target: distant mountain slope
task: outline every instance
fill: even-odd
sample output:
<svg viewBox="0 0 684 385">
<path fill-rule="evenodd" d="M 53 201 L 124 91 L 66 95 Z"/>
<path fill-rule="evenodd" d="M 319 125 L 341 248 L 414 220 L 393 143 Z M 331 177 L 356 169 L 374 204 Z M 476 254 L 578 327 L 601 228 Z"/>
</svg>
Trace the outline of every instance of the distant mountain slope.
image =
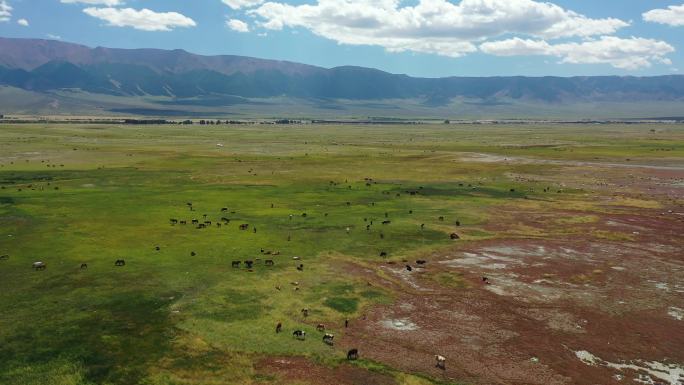
<svg viewBox="0 0 684 385">
<path fill-rule="evenodd" d="M 455 99 L 464 99 L 469 103 L 493 106 L 514 102 L 526 103 L 667 102 L 684 102 L 684 76 L 634 77 L 483 77 L 418 78 L 392 74 L 374 69 L 347 66 L 328 69 L 302 64 L 237 56 L 207 56 L 195 55 L 182 50 L 89 48 L 81 45 L 49 40 L 0 38 L 0 84 L 38 93 L 50 93 L 70 89 L 89 93 L 123 97 L 161 97 L 176 100 L 178 104 L 221 105 L 217 100 L 229 100 L 226 105 L 231 104 L 234 97 L 247 98 L 264 98 L 285 97 L 303 99 L 362 101 L 396 99 L 422 100 L 424 106 L 445 106 Z"/>
</svg>

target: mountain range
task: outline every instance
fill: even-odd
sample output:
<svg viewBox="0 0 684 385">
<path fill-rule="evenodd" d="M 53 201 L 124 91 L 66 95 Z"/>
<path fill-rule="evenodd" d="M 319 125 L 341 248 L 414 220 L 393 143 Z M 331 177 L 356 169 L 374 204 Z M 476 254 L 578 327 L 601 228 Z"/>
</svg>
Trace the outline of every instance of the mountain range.
<svg viewBox="0 0 684 385">
<path fill-rule="evenodd" d="M 632 110 L 630 106 L 641 106 L 640 118 L 652 114 L 676 114 L 684 105 L 684 76 L 630 77 L 606 76 L 584 77 L 468 77 L 422 78 L 387 73 L 376 69 L 348 66 L 325 68 L 296 63 L 237 56 L 201 56 L 181 50 L 92 48 L 81 45 L 52 40 L 0 38 L 0 101 L 11 96 L 19 98 L 3 106 L 6 112 L 43 113 L 52 109 L 56 113 L 124 113 L 162 115 L 167 111 L 171 114 L 233 114 L 252 111 L 271 111 L 276 114 L 289 108 L 270 108 L 276 106 L 303 104 L 311 106 L 310 114 L 317 110 L 348 116 L 355 113 L 372 114 L 375 106 L 378 113 L 407 115 L 412 111 L 417 115 L 446 115 L 478 110 L 523 116 L 527 108 L 532 116 L 540 105 L 545 112 L 562 111 L 571 106 L 609 104 L 616 107 L 616 116 Z"/>
</svg>

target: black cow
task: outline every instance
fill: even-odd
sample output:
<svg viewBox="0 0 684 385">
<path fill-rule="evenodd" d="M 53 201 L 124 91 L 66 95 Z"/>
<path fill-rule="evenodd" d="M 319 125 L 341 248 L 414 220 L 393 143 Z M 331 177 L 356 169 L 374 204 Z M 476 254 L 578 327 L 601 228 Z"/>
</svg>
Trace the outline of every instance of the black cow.
<svg viewBox="0 0 684 385">
<path fill-rule="evenodd" d="M 82 263 L 80 267 L 82 269 L 87 269 L 88 267 L 88 265 L 86 263 Z"/>
<path fill-rule="evenodd" d="M 306 337 L 306 332 L 302 330 L 295 330 L 293 333 L 293 337 L 298 338 L 296 339 L 304 340 Z"/>
<path fill-rule="evenodd" d="M 120 267 L 125 266 L 126 264 L 125 260 L 121 259 L 115 261 L 115 266 Z"/>
<path fill-rule="evenodd" d="M 380 253 L 380 257 L 386 257 L 388 256 L 387 252 L 383 251 L 381 252 Z"/>
<path fill-rule="evenodd" d="M 248 269 L 251 269 L 253 265 L 254 262 L 251 260 L 245 260 L 244 263 Z"/>
<path fill-rule="evenodd" d="M 231 266 L 234 268 L 239 268 L 241 261 L 232 261 Z"/>
<path fill-rule="evenodd" d="M 423 265 L 427 263 L 427 261 L 423 260 L 418 260 L 417 259 L 416 264 Z"/>
<path fill-rule="evenodd" d="M 347 354 L 347 359 L 350 360 L 356 360 L 359 358 L 359 354 L 358 349 L 354 348 L 354 349 L 349 350 Z"/>
<path fill-rule="evenodd" d="M 414 269 L 409 265 L 406 265 L 406 270 L 410 272 Z"/>
<path fill-rule="evenodd" d="M 1 257 L 0 255 L 0 260 L 7 260 L 9 259 L 9 255 L 2 255 Z"/>
</svg>

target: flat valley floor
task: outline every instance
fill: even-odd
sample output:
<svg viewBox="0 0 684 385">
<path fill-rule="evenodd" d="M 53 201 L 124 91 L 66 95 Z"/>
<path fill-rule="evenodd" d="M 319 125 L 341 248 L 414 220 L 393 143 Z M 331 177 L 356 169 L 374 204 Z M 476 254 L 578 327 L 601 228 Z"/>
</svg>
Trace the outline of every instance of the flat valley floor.
<svg viewBox="0 0 684 385">
<path fill-rule="evenodd" d="M 546 125 L 284 126 L 262 125 L 186 126 L 72 125 L 0 125 L 0 383 L 9 385 L 58 384 L 287 384 L 343 385 L 512 384 L 684 384 L 684 125 Z M 359 350 L 359 360 L 347 361 L 347 350 Z M 435 354 L 446 357 L 445 368 L 436 367 Z M 323 343 L 324 333 L 334 334 L 334 345 Z M 307 332 L 305 340 L 292 337 L 295 330 Z M 33 269 L 34 262 L 43 262 L 45 269 Z"/>
</svg>

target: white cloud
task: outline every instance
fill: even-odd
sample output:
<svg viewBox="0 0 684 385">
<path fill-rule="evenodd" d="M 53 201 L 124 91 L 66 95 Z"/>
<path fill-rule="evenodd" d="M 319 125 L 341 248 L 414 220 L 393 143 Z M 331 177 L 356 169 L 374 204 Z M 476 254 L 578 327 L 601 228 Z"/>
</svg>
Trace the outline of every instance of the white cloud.
<svg viewBox="0 0 684 385">
<path fill-rule="evenodd" d="M 249 28 L 248 24 L 240 20 L 236 19 L 231 19 L 226 21 L 226 25 L 231 29 L 235 31 L 244 33 L 249 32 Z"/>
<path fill-rule="evenodd" d="M 112 6 L 118 6 L 124 4 L 124 0 L 60 0 L 61 3 L 70 4 L 77 4 L 98 5 L 102 5 L 111 7 Z"/>
<path fill-rule="evenodd" d="M 510 34 L 518 34 L 545 39 L 599 36 L 613 33 L 619 29 L 628 26 L 627 22 L 615 18 L 592 19 L 551 3 L 528 0 L 462 0 L 458 5 L 445 0 L 420 0 L 413 6 L 401 6 L 402 0 L 317 0 L 316 4 L 293 5 L 276 2 L 266 3 L 247 13 L 260 17 L 262 27 L 273 30 L 301 27 L 310 30 L 315 34 L 344 44 L 381 46 L 392 52 L 410 51 L 458 57 L 477 50 L 476 44 L 494 37 Z"/>
<path fill-rule="evenodd" d="M 17 24 L 19 24 L 21 26 L 28 27 L 29 25 L 29 23 L 27 19 L 22 18 L 22 19 L 17 20 Z"/>
<path fill-rule="evenodd" d="M 93 17 L 106 21 L 110 26 L 123 27 L 130 27 L 141 30 L 148 31 L 169 31 L 178 27 L 192 27 L 196 26 L 195 21 L 179 13 L 173 12 L 165 12 L 161 13 L 152 11 L 148 9 L 137 10 L 130 8 L 124 8 L 120 9 L 114 8 L 98 8 L 90 7 L 83 10 L 83 12 Z"/>
<path fill-rule="evenodd" d="M 263 3 L 265 1 L 263 0 L 222 0 L 224 4 L 228 5 L 230 8 L 234 9 L 249 8 L 254 7 Z"/>
<path fill-rule="evenodd" d="M 48 39 L 55 40 L 62 40 L 62 37 L 58 35 L 50 34 L 46 34 L 46 36 Z"/>
<path fill-rule="evenodd" d="M 14 9 L 4 0 L 0 0 L 0 22 L 5 22 L 9 21 L 12 15 L 11 12 Z"/>
<path fill-rule="evenodd" d="M 666 9 L 655 9 L 647 12 L 642 15 L 645 21 L 669 25 L 672 26 L 684 26 L 684 4 L 677 6 L 670 6 Z"/>
<path fill-rule="evenodd" d="M 617 68 L 629 70 L 634 70 L 651 66 L 654 62 L 671 65 L 671 61 L 665 56 L 675 51 L 674 47 L 665 42 L 661 41 L 633 37 L 626 39 L 610 36 L 604 36 L 596 40 L 557 44 L 551 44 L 543 40 L 534 40 L 515 38 L 499 41 L 487 42 L 480 45 L 480 50 L 486 53 L 499 56 L 536 55 L 542 55 L 560 57 L 561 63 L 584 64 L 609 64 Z"/>
</svg>

